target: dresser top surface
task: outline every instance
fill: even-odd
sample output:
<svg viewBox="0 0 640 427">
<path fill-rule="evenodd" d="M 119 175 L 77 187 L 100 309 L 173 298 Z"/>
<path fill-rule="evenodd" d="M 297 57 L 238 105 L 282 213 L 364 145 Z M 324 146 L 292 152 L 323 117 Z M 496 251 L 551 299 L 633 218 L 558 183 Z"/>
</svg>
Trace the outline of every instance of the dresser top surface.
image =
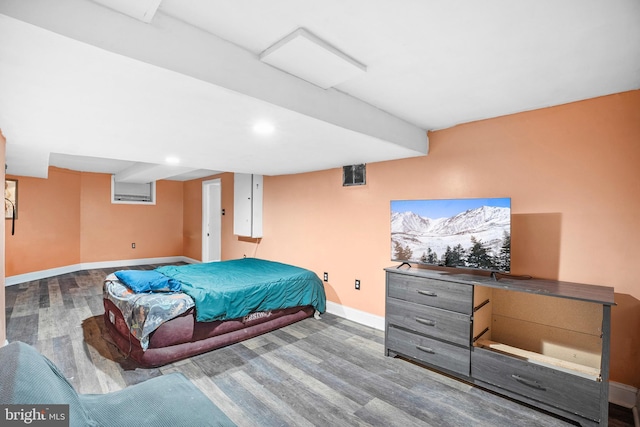
<svg viewBox="0 0 640 427">
<path fill-rule="evenodd" d="M 459 272 L 446 270 L 439 270 L 404 266 L 400 268 L 396 266 L 385 268 L 388 273 L 392 273 L 433 279 L 476 286 L 480 286 L 559 297 L 585 301 L 608 305 L 615 305 L 614 298 L 614 288 L 611 287 L 543 279 L 520 279 L 498 274 L 498 280 L 486 274 L 473 274 L 466 271 Z"/>
</svg>

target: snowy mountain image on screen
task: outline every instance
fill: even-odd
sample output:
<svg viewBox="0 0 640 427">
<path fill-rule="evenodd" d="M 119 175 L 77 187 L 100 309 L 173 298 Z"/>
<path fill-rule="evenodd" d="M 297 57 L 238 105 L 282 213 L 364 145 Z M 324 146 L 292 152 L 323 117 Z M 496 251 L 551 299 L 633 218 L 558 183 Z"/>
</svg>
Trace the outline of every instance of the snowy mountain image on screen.
<svg viewBox="0 0 640 427">
<path fill-rule="evenodd" d="M 391 243 L 392 259 L 445 265 L 445 254 L 456 248 L 464 254 L 456 265 L 509 271 L 510 258 L 510 207 L 484 206 L 466 210 L 449 217 L 430 218 L 409 210 L 400 212 L 393 211 L 394 203 L 392 201 L 391 224 Z M 485 261 L 479 263 L 469 254 L 476 253 L 479 247 L 486 254 Z"/>
</svg>

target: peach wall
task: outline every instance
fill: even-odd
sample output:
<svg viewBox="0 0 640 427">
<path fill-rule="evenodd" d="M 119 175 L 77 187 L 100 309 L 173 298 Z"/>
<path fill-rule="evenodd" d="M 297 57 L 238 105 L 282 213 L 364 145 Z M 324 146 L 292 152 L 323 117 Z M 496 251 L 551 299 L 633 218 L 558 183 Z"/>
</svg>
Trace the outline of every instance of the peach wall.
<svg viewBox="0 0 640 427">
<path fill-rule="evenodd" d="M 81 262 L 92 262 L 175 256 L 181 256 L 183 252 L 183 183 L 178 181 L 156 181 L 156 205 L 124 204 L 112 204 L 110 200 L 111 184 L 110 174 L 82 173 L 80 238 Z M 132 242 L 136 244 L 135 250 L 131 246 Z"/>
<path fill-rule="evenodd" d="M 640 329 L 640 287 L 636 281 L 635 250 L 640 229 L 640 172 L 640 90 L 575 103 L 466 124 L 430 133 L 430 151 L 429 156 L 367 165 L 367 186 L 341 187 L 341 169 L 286 176 L 264 177 L 264 238 L 258 243 L 242 241 L 227 231 L 223 237 L 224 259 L 235 258 L 246 254 L 305 266 L 319 274 L 329 272 L 327 294 L 331 301 L 376 315 L 384 316 L 384 267 L 390 266 L 389 201 L 394 199 L 447 198 L 508 196 L 512 198 L 512 273 L 615 287 L 617 306 L 613 308 L 611 380 L 640 387 L 640 347 L 636 342 Z M 354 290 L 354 279 L 362 280 L 361 291 Z M 231 191 L 228 182 L 222 191 Z"/>
<path fill-rule="evenodd" d="M 197 260 L 202 260 L 202 180 L 192 180 L 184 183 L 183 220 L 183 249 L 184 256 Z"/>
<path fill-rule="evenodd" d="M 80 173 L 68 170 L 51 168 L 48 179 L 14 176 L 10 177 L 18 180 L 17 215 L 14 235 L 5 235 L 6 255 L 5 263 L 7 276 L 21 274 L 64 266 L 74 265 L 80 263 L 80 248 L 79 244 L 80 234 Z"/>
<path fill-rule="evenodd" d="M 157 200 L 156 205 L 138 205 L 110 204 L 110 175 L 78 172 L 51 167 L 47 179 L 15 177 L 18 181 L 18 218 L 16 222 L 16 235 L 5 237 L 6 253 L 6 276 L 11 276 L 84 263 L 176 256 L 183 255 L 183 183 L 175 181 L 158 181 L 156 191 Z M 136 243 L 136 249 L 131 249 L 131 243 Z"/>
</svg>

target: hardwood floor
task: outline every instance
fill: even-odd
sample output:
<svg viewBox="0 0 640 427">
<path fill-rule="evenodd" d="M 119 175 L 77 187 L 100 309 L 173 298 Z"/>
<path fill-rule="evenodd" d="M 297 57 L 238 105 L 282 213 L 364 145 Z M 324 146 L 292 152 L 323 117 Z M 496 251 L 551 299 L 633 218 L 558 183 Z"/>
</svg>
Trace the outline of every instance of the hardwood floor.
<svg viewBox="0 0 640 427">
<path fill-rule="evenodd" d="M 121 389 L 149 378 L 175 371 L 182 372 L 213 401 L 239 426 L 510 426 L 567 426 L 571 423 L 399 359 L 388 358 L 383 355 L 383 332 L 325 313 L 321 320 L 307 319 L 279 330 L 233 345 L 156 369 L 142 369 L 123 357 L 109 341 L 103 325 L 102 280 L 115 269 L 94 269 L 6 287 L 7 336 L 9 341 L 23 341 L 32 345 L 57 364 L 79 393 L 104 393 Z M 632 426 L 634 421 L 627 409 L 612 406 L 609 426 Z M 139 267 L 148 269 L 156 266 Z"/>
</svg>

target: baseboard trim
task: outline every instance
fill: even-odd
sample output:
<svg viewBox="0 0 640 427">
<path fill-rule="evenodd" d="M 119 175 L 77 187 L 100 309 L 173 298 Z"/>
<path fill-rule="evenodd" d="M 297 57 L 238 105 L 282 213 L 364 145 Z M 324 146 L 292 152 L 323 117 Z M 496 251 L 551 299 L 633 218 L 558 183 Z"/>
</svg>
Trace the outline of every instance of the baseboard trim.
<svg viewBox="0 0 640 427">
<path fill-rule="evenodd" d="M 609 402 L 626 408 L 631 408 L 635 407 L 638 403 L 638 389 L 632 386 L 620 383 L 609 381 Z"/>
<path fill-rule="evenodd" d="M 375 315 L 359 310 L 355 309 L 339 304 L 327 301 L 326 306 L 326 311 L 330 313 L 354 322 L 380 330 L 385 330 L 385 317 Z"/>
<path fill-rule="evenodd" d="M 183 262 L 190 263 L 198 263 L 201 261 L 182 256 L 175 256 L 173 257 L 165 257 L 111 261 L 84 263 L 77 264 L 50 269 L 27 273 L 19 275 L 9 276 L 5 278 L 5 286 L 10 286 L 60 275 L 84 270 L 105 268 L 122 267 L 126 267 L 142 265 Z"/>
<path fill-rule="evenodd" d="M 42 279 L 59 275 L 71 273 L 82 270 L 81 264 L 71 265 L 33 272 L 17 275 L 5 277 L 5 286 L 10 286 L 28 282 Z"/>
</svg>

